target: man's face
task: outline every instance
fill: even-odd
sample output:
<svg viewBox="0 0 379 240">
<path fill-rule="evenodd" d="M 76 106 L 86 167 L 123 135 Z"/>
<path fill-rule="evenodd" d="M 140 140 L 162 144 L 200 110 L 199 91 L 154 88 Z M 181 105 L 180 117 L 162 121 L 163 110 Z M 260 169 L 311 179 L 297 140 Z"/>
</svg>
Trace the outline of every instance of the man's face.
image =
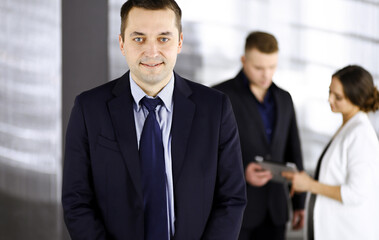
<svg viewBox="0 0 379 240">
<path fill-rule="evenodd" d="M 131 9 L 127 18 L 124 40 L 119 36 L 120 49 L 125 57 L 133 79 L 139 86 L 150 87 L 164 83 L 164 85 L 171 79 L 178 53 L 180 53 L 183 40 L 182 34 L 179 35 L 174 12 L 170 9 L 158 10 L 148 10 L 136 7 Z"/>
<path fill-rule="evenodd" d="M 243 69 L 245 74 L 249 80 L 250 84 L 257 88 L 264 90 L 268 89 L 272 83 L 272 78 L 275 72 L 277 66 L 278 56 L 278 52 L 269 54 L 263 53 L 258 50 L 254 48 L 245 53 L 245 55 L 241 59 L 243 65 Z"/>
</svg>

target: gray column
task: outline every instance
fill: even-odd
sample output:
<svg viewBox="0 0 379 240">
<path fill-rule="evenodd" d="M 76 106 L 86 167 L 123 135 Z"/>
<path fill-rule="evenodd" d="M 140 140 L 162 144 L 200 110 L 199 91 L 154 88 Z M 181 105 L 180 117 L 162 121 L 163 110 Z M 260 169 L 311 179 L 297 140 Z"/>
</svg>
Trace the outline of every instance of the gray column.
<svg viewBox="0 0 379 240">
<path fill-rule="evenodd" d="M 76 95 L 83 91 L 104 83 L 108 81 L 108 58 L 107 45 L 108 23 L 108 1 L 98 0 L 63 0 L 62 3 L 62 112 L 63 140 L 70 113 Z"/>
<path fill-rule="evenodd" d="M 108 1 L 98 0 L 62 0 L 62 134 L 62 146 L 64 155 L 64 142 L 66 130 L 71 110 L 76 96 L 80 93 L 108 81 L 108 55 L 107 46 L 108 24 Z M 62 235 L 61 239 L 69 239 L 65 226 L 62 220 Z"/>
</svg>

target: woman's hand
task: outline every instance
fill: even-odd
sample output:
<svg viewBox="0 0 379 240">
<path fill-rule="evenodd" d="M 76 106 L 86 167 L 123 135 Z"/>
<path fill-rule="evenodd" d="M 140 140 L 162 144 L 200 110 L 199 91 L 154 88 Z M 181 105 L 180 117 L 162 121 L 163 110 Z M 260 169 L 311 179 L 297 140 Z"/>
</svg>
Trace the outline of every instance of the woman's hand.
<svg viewBox="0 0 379 240">
<path fill-rule="evenodd" d="M 316 181 L 308 175 L 305 171 L 300 171 L 302 172 L 282 172 L 282 176 L 291 181 L 292 183 L 291 193 L 290 193 L 292 197 L 294 193 L 295 192 L 300 192 L 311 191 L 312 183 Z"/>
</svg>

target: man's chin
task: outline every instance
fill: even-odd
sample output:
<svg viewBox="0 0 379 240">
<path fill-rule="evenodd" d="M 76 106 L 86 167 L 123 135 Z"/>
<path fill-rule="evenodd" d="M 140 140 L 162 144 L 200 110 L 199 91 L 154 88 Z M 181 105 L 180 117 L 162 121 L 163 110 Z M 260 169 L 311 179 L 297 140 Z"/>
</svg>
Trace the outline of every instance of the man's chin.
<svg viewBox="0 0 379 240">
<path fill-rule="evenodd" d="M 143 76 L 144 82 L 148 83 L 149 84 L 155 84 L 160 82 L 163 81 L 164 77 L 163 78 L 162 74 L 148 74 Z"/>
<path fill-rule="evenodd" d="M 270 83 L 265 83 L 260 85 L 262 89 L 268 90 L 271 85 L 271 81 Z"/>
</svg>

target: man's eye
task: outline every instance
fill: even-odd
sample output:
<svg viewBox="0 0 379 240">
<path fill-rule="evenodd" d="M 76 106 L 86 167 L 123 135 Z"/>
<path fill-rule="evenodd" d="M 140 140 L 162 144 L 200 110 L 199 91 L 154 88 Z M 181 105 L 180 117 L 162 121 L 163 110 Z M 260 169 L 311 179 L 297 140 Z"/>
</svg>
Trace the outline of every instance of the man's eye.
<svg viewBox="0 0 379 240">
<path fill-rule="evenodd" d="M 166 38 L 160 38 L 160 41 L 162 42 L 166 42 L 170 39 Z"/>
<path fill-rule="evenodd" d="M 135 38 L 134 37 L 134 41 L 138 42 L 142 42 L 143 40 L 143 38 L 139 37 Z"/>
</svg>

